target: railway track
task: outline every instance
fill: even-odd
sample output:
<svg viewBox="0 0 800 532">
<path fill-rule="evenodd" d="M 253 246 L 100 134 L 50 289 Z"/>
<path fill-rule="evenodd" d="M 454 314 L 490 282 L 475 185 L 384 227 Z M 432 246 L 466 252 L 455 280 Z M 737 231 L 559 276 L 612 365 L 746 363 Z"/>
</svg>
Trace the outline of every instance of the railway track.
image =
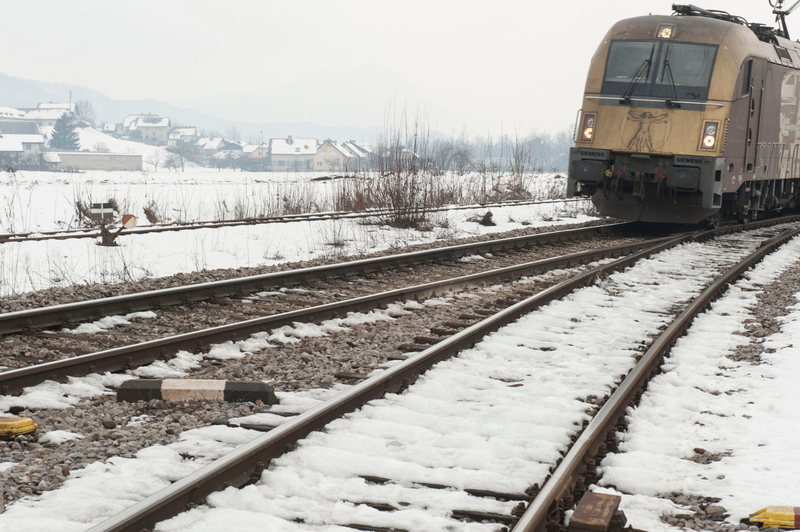
<svg viewBox="0 0 800 532">
<path fill-rule="evenodd" d="M 165 224 L 159 224 L 126 230 L 124 235 L 135 235 L 201 229 L 211 229 L 252 225 L 309 221 L 380 218 L 391 215 L 393 211 L 386 209 L 376 209 L 363 212 L 342 211 L 296 214 L 227 220 L 185 222 Z M 81 238 L 100 238 L 102 233 L 95 227 L 68 230 L 12 233 L 6 233 L 0 234 L 0 243 L 29 242 L 48 240 L 67 240 Z M 561 203 L 574 203 L 587 201 L 580 198 L 575 199 L 530 201 L 524 200 L 474 205 L 462 205 L 428 209 L 427 212 L 442 212 L 456 210 L 472 210 L 523 205 L 539 205 Z"/>
<path fill-rule="evenodd" d="M 0 390 L 5 394 L 19 394 L 23 388 L 48 380 L 65 382 L 68 378 L 97 372 L 132 370 L 159 360 L 167 362 L 181 351 L 196 353 L 207 351 L 217 344 L 233 343 L 255 334 L 264 335 L 298 323 L 318 323 L 342 318 L 352 312 L 367 312 L 410 300 L 418 300 L 494 284 L 512 282 L 523 277 L 626 254 L 661 243 L 668 237 L 640 240 L 536 260 L 519 262 L 524 253 L 514 255 L 509 266 L 486 269 L 481 258 L 475 272 L 464 274 L 463 265 L 475 264 L 459 262 L 439 273 L 441 279 L 421 284 L 412 283 L 420 278 L 416 269 L 394 289 L 378 291 L 393 283 L 371 281 L 372 288 L 365 288 L 365 283 L 348 282 L 356 288 L 348 290 L 340 284 L 330 286 L 330 280 L 325 282 L 326 292 L 333 301 L 319 301 L 319 291 L 302 288 L 257 293 L 235 299 L 227 298 L 228 306 L 213 303 L 168 309 L 162 322 L 169 323 L 176 312 L 185 322 L 186 314 L 192 314 L 207 322 L 209 312 L 222 312 L 229 322 L 208 328 L 198 327 L 189 331 L 131 344 L 148 326 L 152 333 L 175 331 L 173 327 L 143 319 L 137 321 L 117 320 L 125 325 L 98 331 L 106 334 L 80 334 L 83 326 L 68 332 L 48 331 L 31 333 L 39 346 L 47 345 L 48 354 L 55 353 L 58 359 L 47 362 L 29 356 L 15 359 L 20 367 L 0 373 Z M 395 358 L 407 356 L 404 351 L 416 352 L 441 338 L 433 333 L 450 334 L 494 312 L 471 305 L 425 337 L 418 336 L 415 343 L 396 346 Z M 508 306 L 532 294 L 531 287 L 515 287 L 510 284 L 507 290 L 490 297 L 495 306 Z M 72 348 L 62 345 L 81 336 L 85 350 L 90 339 L 105 346 L 110 342 L 118 342 L 118 346 L 85 353 L 70 352 Z M 5 345 L 21 343 L 19 335 L 11 335 Z M 114 319 L 105 318 L 105 322 L 115 323 Z M 291 301 L 296 308 L 286 307 Z M 454 271 L 460 275 L 450 276 Z"/>
<path fill-rule="evenodd" d="M 0 314 L 0 336 L 11 333 L 57 326 L 61 327 L 88 320 L 94 320 L 110 315 L 120 315 L 177 305 L 193 304 L 199 301 L 229 297 L 240 297 L 244 294 L 262 292 L 272 288 L 290 287 L 317 280 L 322 281 L 348 277 L 354 277 L 422 264 L 457 260 L 464 257 L 490 253 L 508 253 L 550 244 L 560 244 L 574 240 L 582 240 L 606 236 L 636 236 L 636 224 L 621 223 L 513 237 L 479 242 L 327 265 L 176 287 L 39 308 L 4 313 Z"/>
<path fill-rule="evenodd" d="M 265 466 L 272 459 L 271 471 L 282 463 L 283 458 L 278 458 L 286 449 L 287 444 L 293 445 L 296 440 L 323 426 L 343 413 L 351 411 L 367 401 L 381 396 L 386 392 L 396 392 L 412 384 L 422 371 L 436 362 L 458 352 L 463 348 L 472 346 L 481 335 L 504 326 L 538 306 L 557 299 L 575 288 L 565 283 L 560 283 L 536 295 L 514 304 L 492 317 L 477 323 L 427 348 L 421 353 L 353 387 L 333 402 L 324 404 L 282 424 L 266 436 L 258 439 L 241 449 L 230 453 L 224 458 L 207 467 L 213 470 L 209 477 L 209 471 L 204 471 L 202 482 L 198 476 L 200 472 L 174 484 L 169 490 L 174 496 L 170 503 L 159 502 L 156 506 L 148 506 L 156 503 L 150 499 L 147 505 L 150 509 L 143 514 L 138 514 L 135 524 L 131 524 L 134 509 L 142 510 L 141 504 L 115 518 L 115 524 L 107 523 L 97 530 L 138 530 L 170 515 L 174 514 L 177 508 L 185 508 L 187 504 L 200 504 L 206 495 L 225 486 L 226 481 L 236 486 L 248 482 L 251 477 L 258 478 L 259 474 L 254 475 L 259 469 L 258 462 Z M 467 487 L 468 491 L 453 497 L 465 503 L 470 501 L 476 504 L 449 509 L 458 511 L 451 514 L 458 518 L 454 522 L 481 521 L 492 520 L 500 526 L 505 526 L 509 520 L 515 517 L 514 509 L 522 502 L 519 496 L 525 493 L 525 488 L 513 490 L 504 488 L 499 484 Z M 411 515 L 410 509 L 404 506 L 391 505 L 394 511 L 386 512 L 392 508 L 381 506 L 380 510 L 374 507 L 380 503 L 366 499 L 345 502 L 356 508 L 370 508 L 378 513 L 372 516 L 377 520 L 366 524 L 355 522 L 343 524 L 362 526 L 362 530 L 407 529 L 400 526 L 395 526 L 395 517 L 400 514 Z M 542 451 L 554 461 L 550 467 L 555 467 L 555 462 L 562 447 L 568 443 L 570 436 L 575 436 L 577 429 L 586 418 L 586 414 L 581 412 L 585 409 L 593 410 L 596 405 L 607 404 L 600 393 L 584 395 L 578 409 L 572 408 L 573 413 L 578 416 L 574 421 L 579 423 L 574 427 L 560 428 L 566 431 L 561 437 L 549 442 L 548 452 Z M 599 276 L 608 275 L 608 270 L 623 268 L 632 264 L 644 256 L 676 245 L 676 239 L 669 242 L 662 242 L 646 253 L 621 259 L 609 265 L 603 266 L 604 270 L 595 269 L 576 276 L 571 283 L 578 286 L 590 283 Z M 482 380 L 479 384 L 494 383 L 493 387 L 485 388 L 477 387 L 477 389 L 490 389 L 494 392 L 525 392 L 531 390 L 530 386 L 537 383 L 527 382 L 524 375 L 511 380 L 502 376 Z M 371 491 L 383 492 L 397 490 L 400 485 L 405 486 L 403 478 L 395 479 L 390 475 L 372 474 L 368 472 L 359 476 L 369 487 Z M 420 477 L 422 483 L 412 489 L 439 490 L 430 492 L 404 492 L 411 500 L 418 501 L 435 493 L 443 493 L 442 487 L 458 488 L 462 485 L 454 486 L 441 482 L 435 482 L 433 477 L 427 479 Z M 648 325 L 657 331 L 659 324 L 666 323 L 665 314 L 669 313 L 671 307 L 680 301 L 663 301 L 665 307 L 652 313 L 660 316 Z M 625 357 L 617 353 L 615 358 L 627 365 L 629 370 L 640 353 L 633 348 L 627 350 L 638 354 L 632 356 L 629 351 Z M 549 345 L 538 346 L 540 363 L 552 364 Z M 669 280 L 674 274 L 668 270 L 661 269 L 660 273 L 664 276 L 664 284 L 685 282 L 685 279 Z M 470 393 L 473 387 L 469 387 L 461 401 L 472 404 L 476 401 L 475 395 L 483 395 L 477 392 Z M 547 468 L 540 467 L 544 460 L 543 455 L 535 459 L 539 473 L 547 474 Z M 708 260 L 718 260 L 720 253 L 715 249 L 713 253 L 706 253 Z M 756 245 L 751 243 L 740 246 L 739 254 L 743 253 Z M 612 299 L 620 300 L 629 298 L 623 294 L 612 293 Z M 741 238 L 735 235 L 727 237 L 729 246 Z M 583 320 L 569 321 L 566 328 L 579 326 L 573 324 Z M 525 478 L 527 488 L 536 483 L 529 478 Z M 534 375 L 544 368 L 528 370 L 529 374 Z M 607 380 L 600 384 L 601 388 L 612 386 Z M 623 281 L 613 289 L 620 289 L 626 285 Z M 598 330 L 613 329 L 612 323 Z M 694 235 L 681 238 L 688 241 L 698 236 Z M 509 429 L 512 433 L 520 428 L 515 425 Z M 657 260 L 644 261 L 644 263 L 658 264 Z M 617 370 L 613 370 L 613 380 L 617 380 Z M 489 407 L 488 411 L 494 415 L 497 413 Z M 654 301 L 646 299 L 648 305 L 652 305 Z M 669 290 L 670 286 L 665 286 L 662 290 Z M 379 526 L 381 522 L 390 526 Z M 476 377 L 473 371 L 470 378 Z M 484 502 L 476 503 L 477 498 Z M 509 419 L 508 423 L 513 424 L 513 420 Z M 599 310 L 596 317 L 602 315 Z M 614 362 L 613 358 L 606 363 Z M 592 376 L 593 381 L 599 380 Z M 630 337 L 625 339 L 630 343 Z M 727 265 L 723 263 L 719 268 Z M 557 342 L 550 345 L 557 346 Z M 488 422 L 488 418 L 481 421 Z M 408 503 L 413 507 L 415 503 Z M 404 499 L 400 502 L 409 502 Z"/>
</svg>

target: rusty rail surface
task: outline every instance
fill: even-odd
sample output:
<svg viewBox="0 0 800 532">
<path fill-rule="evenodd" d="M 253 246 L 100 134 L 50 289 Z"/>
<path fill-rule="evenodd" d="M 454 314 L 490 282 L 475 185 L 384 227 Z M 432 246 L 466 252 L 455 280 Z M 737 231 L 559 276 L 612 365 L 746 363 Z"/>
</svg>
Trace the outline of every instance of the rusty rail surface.
<svg viewBox="0 0 800 532">
<path fill-rule="evenodd" d="M 220 297 L 224 297 L 265 290 L 270 287 L 303 283 L 313 279 L 335 278 L 351 274 L 360 274 L 402 266 L 458 258 L 469 254 L 493 252 L 589 237 L 604 234 L 620 234 L 637 227 L 629 222 L 606 225 L 506 238 L 406 253 L 321 266 L 284 271 L 124 295 L 0 314 L 0 335 L 55 326 L 60 326 L 89 319 L 98 319 L 107 315 L 123 314 Z"/>
<path fill-rule="evenodd" d="M 154 225 L 127 230 L 120 236 L 199 229 L 207 229 L 276 223 L 288 223 L 300 221 L 315 221 L 335 219 L 359 219 L 379 217 L 390 215 L 393 211 L 389 209 L 377 209 L 360 212 L 352 211 L 336 211 L 255 217 L 229 220 L 211 220 Z M 67 230 L 14 233 L 0 234 L 0 244 L 8 242 L 29 242 L 47 240 L 63 240 L 79 238 L 96 238 L 102 236 L 95 227 Z M 437 208 L 425 209 L 424 212 L 442 212 L 452 210 L 474 210 L 486 208 L 498 208 L 508 206 L 565 203 L 572 203 L 586 201 L 581 198 L 555 200 L 521 200 L 505 202 L 468 205 L 457 205 Z"/>
<path fill-rule="evenodd" d="M 266 434 L 238 448 L 221 458 L 91 528 L 88 532 L 139 532 L 153 529 L 156 523 L 204 502 L 206 495 L 229 486 L 240 486 L 257 481 L 270 460 L 291 449 L 294 443 L 333 420 L 364 405 L 368 401 L 382 397 L 387 393 L 397 393 L 410 385 L 425 371 L 435 364 L 473 346 L 482 338 L 545 304 L 563 297 L 576 289 L 590 284 L 600 277 L 633 265 L 636 261 L 682 243 L 736 231 L 741 227 L 713 230 L 670 238 L 644 250 L 575 276 L 514 305 L 452 336 L 399 364 L 354 386 L 350 389 L 285 423 Z"/>
<path fill-rule="evenodd" d="M 564 510 L 571 509 L 562 504 L 566 498 L 577 503 L 576 496 L 584 488 L 583 478 L 588 466 L 593 464 L 600 448 L 613 433 L 627 408 L 635 406 L 648 381 L 659 372 L 663 359 L 692 323 L 695 317 L 704 311 L 734 282 L 745 272 L 777 248 L 800 233 L 800 229 L 791 229 L 763 243 L 758 250 L 729 270 L 701 293 L 669 326 L 653 343 L 587 426 L 516 524 L 512 529 L 513 532 L 546 532 L 548 524 L 560 525 Z"/>
<path fill-rule="evenodd" d="M 510 279 L 607 258 L 615 258 L 667 241 L 669 237 L 626 244 L 554 257 L 463 276 L 393 290 L 243 321 L 136 344 L 73 357 L 0 373 L 0 394 L 18 394 L 26 387 L 50 380 L 65 382 L 69 376 L 82 376 L 90 373 L 119 371 L 149 364 L 158 359 L 167 360 L 180 350 L 192 351 L 207 350 L 213 344 L 246 338 L 252 334 L 299 322 L 318 322 L 344 315 L 348 312 L 363 312 L 382 307 L 396 301 L 424 297 L 432 297 L 441 292 Z"/>
</svg>

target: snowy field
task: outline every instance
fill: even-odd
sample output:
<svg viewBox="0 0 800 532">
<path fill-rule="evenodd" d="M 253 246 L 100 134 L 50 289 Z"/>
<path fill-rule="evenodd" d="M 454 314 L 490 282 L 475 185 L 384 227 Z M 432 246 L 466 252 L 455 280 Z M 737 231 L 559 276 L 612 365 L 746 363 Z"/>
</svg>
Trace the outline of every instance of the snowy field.
<svg viewBox="0 0 800 532">
<path fill-rule="evenodd" d="M 528 225 L 555 225 L 590 220 L 581 214 L 587 203 L 564 202 L 559 203 L 492 208 L 496 227 L 484 227 L 470 220 L 487 212 L 485 207 L 434 213 L 424 230 L 392 228 L 386 225 L 366 224 L 360 219 L 254 225 L 122 236 L 117 239 L 118 247 L 96 246 L 96 239 L 54 240 L 0 244 L 0 297 L 75 283 L 113 283 L 210 269 L 249 267 L 285 262 L 357 255 L 406 245 L 510 230 Z M 267 214 L 282 204 L 306 205 L 310 211 L 330 211 L 331 200 L 346 180 L 313 180 L 321 175 L 313 173 L 267 173 L 187 171 L 183 172 L 89 172 L 83 173 L 17 172 L 0 181 L 0 233 L 55 231 L 82 226 L 75 204 L 87 205 L 112 199 L 119 205 L 119 214 L 135 214 L 140 227 L 150 225 L 144 209 L 154 210 L 162 222 L 184 222 L 232 219 Z M 533 181 L 540 192 L 564 186 L 564 179 L 547 173 Z"/>
</svg>

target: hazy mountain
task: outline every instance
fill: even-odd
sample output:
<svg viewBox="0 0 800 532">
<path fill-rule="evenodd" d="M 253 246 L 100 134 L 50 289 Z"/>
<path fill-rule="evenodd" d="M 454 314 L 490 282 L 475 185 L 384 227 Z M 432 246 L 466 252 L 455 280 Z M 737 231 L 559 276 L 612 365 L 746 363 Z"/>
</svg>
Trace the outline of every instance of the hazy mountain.
<svg viewBox="0 0 800 532">
<path fill-rule="evenodd" d="M 289 120 L 282 118 L 270 119 L 270 114 L 262 112 L 249 114 L 242 112 L 227 119 L 193 108 L 180 107 L 166 102 L 152 99 L 138 100 L 115 100 L 98 91 L 90 88 L 60 83 L 43 82 L 18 78 L 0 73 L 0 106 L 29 108 L 34 107 L 40 102 L 68 102 L 72 90 L 72 100 L 85 99 L 92 103 L 99 123 L 107 122 L 118 123 L 128 114 L 143 113 L 154 113 L 171 118 L 174 123 L 197 126 L 199 130 L 216 130 L 223 132 L 232 126 L 237 126 L 245 140 L 249 136 L 259 136 L 262 130 L 265 138 L 292 136 L 298 137 L 331 138 L 341 140 L 353 139 L 366 141 L 374 137 L 379 118 L 375 121 L 375 126 L 325 126 L 301 119 Z M 214 113 L 221 114 L 226 110 L 223 105 Z M 254 105 L 251 109 L 261 109 Z M 246 110 L 247 106 L 243 104 L 242 109 Z M 345 121 L 332 123 L 349 123 Z"/>
<path fill-rule="evenodd" d="M 426 101 L 425 97 L 409 83 L 389 70 L 376 65 L 364 65 L 350 70 L 317 71 L 304 78 L 272 88 L 230 91 L 210 96 L 192 99 L 185 102 L 191 107 L 204 109 L 215 114 L 237 120 L 265 121 L 274 120 L 292 123 L 310 120 L 323 124 L 345 124 L 357 127 L 383 126 L 387 112 L 396 113 L 398 120 L 404 107 L 410 120 L 419 109 L 432 130 L 447 131 L 454 126 L 460 129 L 462 122 L 456 115 L 441 107 Z"/>
</svg>

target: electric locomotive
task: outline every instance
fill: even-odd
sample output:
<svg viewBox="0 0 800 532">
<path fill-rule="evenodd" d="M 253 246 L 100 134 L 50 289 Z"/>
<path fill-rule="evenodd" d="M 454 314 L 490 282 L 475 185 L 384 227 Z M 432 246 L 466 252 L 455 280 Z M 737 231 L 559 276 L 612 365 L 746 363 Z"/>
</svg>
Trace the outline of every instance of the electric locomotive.
<svg viewBox="0 0 800 532">
<path fill-rule="evenodd" d="M 576 122 L 575 145 L 569 152 L 568 196 L 589 196 L 601 214 L 629 220 L 717 225 L 724 220 L 750 221 L 771 211 L 795 208 L 800 202 L 800 43 L 790 41 L 784 18 L 799 2 L 784 12 L 779 1 L 774 8 L 782 27 L 774 29 L 719 11 L 706 10 L 690 5 L 673 5 L 674 16 L 643 16 L 620 21 L 609 30 L 590 62 L 582 108 Z"/>
</svg>

